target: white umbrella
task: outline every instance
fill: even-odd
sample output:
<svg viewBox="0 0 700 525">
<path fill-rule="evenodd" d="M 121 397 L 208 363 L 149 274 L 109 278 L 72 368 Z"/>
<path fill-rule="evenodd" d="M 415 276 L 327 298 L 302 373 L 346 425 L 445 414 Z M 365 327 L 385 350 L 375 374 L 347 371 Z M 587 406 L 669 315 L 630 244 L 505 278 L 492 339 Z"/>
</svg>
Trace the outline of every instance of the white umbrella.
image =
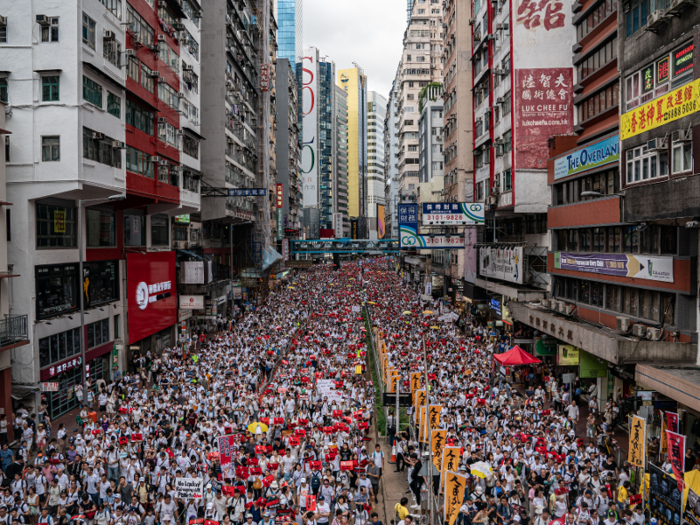
<svg viewBox="0 0 700 525">
<path fill-rule="evenodd" d="M 471 474 L 480 478 L 485 479 L 490 478 L 493 474 L 491 466 L 485 462 L 481 461 L 475 463 L 471 465 L 470 470 L 471 470 Z"/>
</svg>

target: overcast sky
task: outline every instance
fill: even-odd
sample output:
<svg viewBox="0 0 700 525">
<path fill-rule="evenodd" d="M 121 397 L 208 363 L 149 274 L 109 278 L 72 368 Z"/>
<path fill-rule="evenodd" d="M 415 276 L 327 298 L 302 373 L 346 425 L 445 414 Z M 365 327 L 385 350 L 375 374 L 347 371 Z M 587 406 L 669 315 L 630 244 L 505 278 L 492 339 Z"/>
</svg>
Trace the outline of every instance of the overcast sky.
<svg viewBox="0 0 700 525">
<path fill-rule="evenodd" d="M 368 90 L 376 91 L 384 96 L 388 97 L 401 54 L 403 33 L 406 27 L 406 0 L 303 0 L 304 20 L 304 47 L 313 46 L 318 48 L 321 57 L 328 56 L 327 60 L 334 61 L 338 70 L 353 67 L 352 62 L 356 62 L 368 76 Z"/>
</svg>

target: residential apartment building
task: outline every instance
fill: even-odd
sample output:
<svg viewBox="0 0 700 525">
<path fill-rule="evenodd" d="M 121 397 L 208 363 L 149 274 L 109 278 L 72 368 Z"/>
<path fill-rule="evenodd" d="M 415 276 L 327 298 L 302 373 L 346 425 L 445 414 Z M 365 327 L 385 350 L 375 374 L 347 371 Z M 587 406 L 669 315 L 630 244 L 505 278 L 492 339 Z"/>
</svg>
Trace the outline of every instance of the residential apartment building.
<svg viewBox="0 0 700 525">
<path fill-rule="evenodd" d="M 367 217 L 377 218 L 377 205 L 385 206 L 386 202 L 385 191 L 384 164 L 384 122 L 387 110 L 387 101 L 383 96 L 374 91 L 368 91 L 368 106 L 367 110 L 368 120 L 367 128 L 368 144 L 367 189 Z"/>
<path fill-rule="evenodd" d="M 356 67 L 348 69 L 342 69 L 337 72 L 337 85 L 347 93 L 348 115 L 348 211 L 350 218 L 367 217 L 367 99 L 367 78 L 362 68 Z"/>
<path fill-rule="evenodd" d="M 387 110 L 384 122 L 384 166 L 386 213 L 386 226 L 388 238 L 398 239 L 398 203 L 400 203 L 398 169 L 399 145 L 398 113 L 399 97 L 399 79 L 397 74 L 392 85 L 387 104 Z"/>
</svg>

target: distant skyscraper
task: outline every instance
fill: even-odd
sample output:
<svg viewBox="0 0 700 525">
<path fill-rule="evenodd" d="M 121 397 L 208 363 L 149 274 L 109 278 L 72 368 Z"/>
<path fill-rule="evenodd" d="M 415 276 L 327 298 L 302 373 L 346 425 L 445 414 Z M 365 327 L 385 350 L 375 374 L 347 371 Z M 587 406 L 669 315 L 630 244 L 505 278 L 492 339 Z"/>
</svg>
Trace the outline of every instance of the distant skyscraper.
<svg viewBox="0 0 700 525">
<path fill-rule="evenodd" d="M 301 61 L 303 49 L 303 0 L 278 0 L 277 5 L 277 14 L 278 30 L 277 34 L 278 42 L 278 58 L 287 58 L 294 69 L 296 62 Z"/>
<path fill-rule="evenodd" d="M 387 110 L 387 99 L 375 91 L 369 91 L 367 112 L 368 116 L 367 133 L 368 138 L 367 199 L 367 217 L 377 217 L 377 205 L 385 205 L 386 201 L 385 197 L 384 156 L 384 122 Z"/>
<path fill-rule="evenodd" d="M 407 0 L 407 23 L 410 23 L 411 16 L 413 8 L 414 2 L 416 0 Z"/>
</svg>

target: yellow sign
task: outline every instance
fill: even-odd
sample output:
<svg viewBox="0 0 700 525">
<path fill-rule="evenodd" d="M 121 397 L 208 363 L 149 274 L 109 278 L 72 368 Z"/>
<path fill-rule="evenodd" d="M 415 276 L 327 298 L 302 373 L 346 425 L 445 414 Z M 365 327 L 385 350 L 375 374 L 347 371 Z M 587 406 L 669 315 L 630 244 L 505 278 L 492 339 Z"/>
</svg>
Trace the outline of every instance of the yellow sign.
<svg viewBox="0 0 700 525">
<path fill-rule="evenodd" d="M 629 463 L 635 466 L 643 468 L 645 465 L 645 446 L 646 442 L 645 429 L 646 431 L 645 420 L 637 416 L 632 416 L 630 420 L 629 443 L 629 448 L 628 459 Z"/>
<path fill-rule="evenodd" d="M 397 388 L 398 382 L 400 378 L 399 372 L 394 370 L 394 371 L 390 372 L 389 382 L 390 388 L 390 392 L 394 394 L 397 390 Z"/>
<path fill-rule="evenodd" d="M 413 405 L 416 410 L 413 414 L 418 414 L 418 409 L 426 404 L 427 397 L 425 389 L 421 389 L 415 391 L 413 395 L 413 399 L 414 401 Z"/>
<path fill-rule="evenodd" d="M 419 409 L 419 441 L 422 442 L 428 441 L 425 437 L 426 434 L 424 429 L 426 428 L 426 407 L 422 405 Z"/>
<path fill-rule="evenodd" d="M 665 94 L 622 115 L 620 122 L 620 140 L 625 140 L 644 132 L 651 130 L 689 115 L 700 111 L 700 78 L 675 90 Z"/>
<path fill-rule="evenodd" d="M 447 430 L 431 430 L 431 442 L 432 446 L 433 462 L 438 471 L 442 472 L 442 452 L 445 445 L 446 441 Z"/>
<path fill-rule="evenodd" d="M 355 374 L 357 375 L 361 375 L 362 373 L 362 366 L 360 365 L 356 365 L 355 370 Z"/>
<path fill-rule="evenodd" d="M 444 506 L 445 512 L 444 520 L 447 525 L 454 525 L 463 502 L 467 481 L 466 477 L 452 472 L 446 472 L 446 481 Z"/>
<path fill-rule="evenodd" d="M 455 472 L 459 470 L 460 453 L 461 449 L 460 447 L 445 447 L 443 450 L 442 464 L 441 483 L 440 490 L 444 492 L 445 484 L 445 477 L 448 472 Z"/>
<path fill-rule="evenodd" d="M 430 405 L 430 424 L 431 428 L 438 428 L 440 423 L 440 419 L 442 407 L 442 405 Z"/>
<path fill-rule="evenodd" d="M 411 392 L 412 396 L 414 393 L 420 386 L 421 381 L 420 380 L 421 373 L 419 372 L 412 372 L 410 378 L 410 382 Z"/>
<path fill-rule="evenodd" d="M 53 225 L 54 233 L 58 233 L 65 234 L 66 232 L 66 212 L 59 210 L 54 210 L 53 215 Z"/>
<path fill-rule="evenodd" d="M 662 411 L 662 415 L 661 420 L 662 420 L 661 439 L 661 443 L 660 450 L 661 454 L 668 454 L 668 444 L 666 434 L 667 426 L 665 414 Z"/>
</svg>

